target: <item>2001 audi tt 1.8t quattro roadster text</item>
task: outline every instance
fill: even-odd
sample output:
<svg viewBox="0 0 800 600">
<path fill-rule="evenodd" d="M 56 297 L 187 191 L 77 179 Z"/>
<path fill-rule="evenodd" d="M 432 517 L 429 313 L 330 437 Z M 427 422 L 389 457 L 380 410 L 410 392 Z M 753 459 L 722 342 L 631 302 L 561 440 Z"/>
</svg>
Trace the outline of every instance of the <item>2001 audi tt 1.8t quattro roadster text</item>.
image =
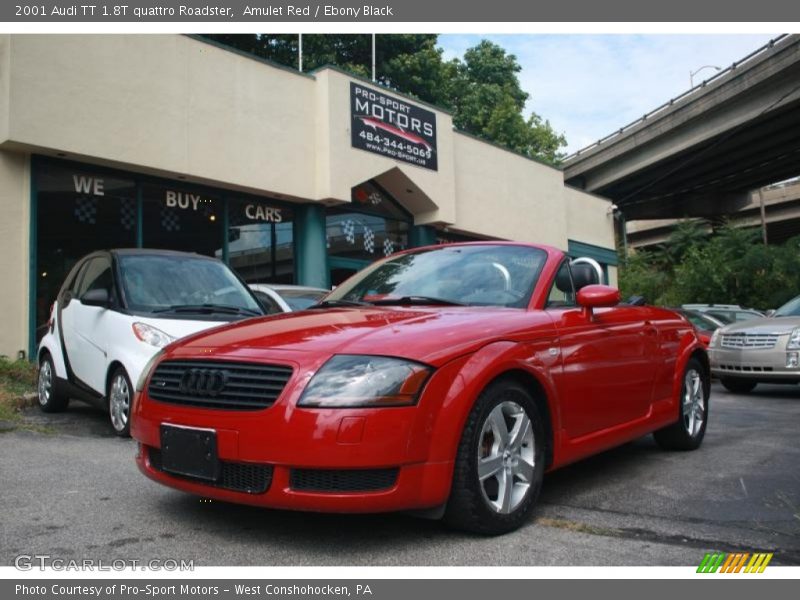
<svg viewBox="0 0 800 600">
<path fill-rule="evenodd" d="M 416 510 L 442 516 L 453 526 L 485 533 L 501 533 L 521 526 L 533 509 L 545 472 L 652 432 L 665 448 L 688 450 L 700 447 L 708 421 L 709 362 L 692 326 L 674 312 L 650 307 L 619 305 L 618 290 L 594 283 L 594 271 L 587 264 L 572 264 L 560 250 L 543 246 L 488 242 L 421 248 L 380 260 L 353 277 L 310 310 L 243 322 L 188 337 L 163 349 L 138 382 L 132 422 L 133 436 L 140 442 L 137 463 L 144 474 L 165 485 L 220 500 L 289 509 L 349 512 Z"/>
</svg>

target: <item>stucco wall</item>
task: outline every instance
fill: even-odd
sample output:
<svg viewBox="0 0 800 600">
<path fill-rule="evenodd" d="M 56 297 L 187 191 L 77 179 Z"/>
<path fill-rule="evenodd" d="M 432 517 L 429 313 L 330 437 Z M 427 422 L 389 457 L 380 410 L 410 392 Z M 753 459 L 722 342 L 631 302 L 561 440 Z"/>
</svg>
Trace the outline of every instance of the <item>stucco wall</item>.
<svg viewBox="0 0 800 600">
<path fill-rule="evenodd" d="M 563 191 L 566 208 L 566 234 L 568 238 L 612 250 L 615 248 L 613 217 L 610 210 L 612 205 L 610 201 L 601 198 L 570 187 L 564 186 Z"/>
<path fill-rule="evenodd" d="M 132 165 L 172 178 L 179 174 L 201 181 L 231 184 L 239 188 L 274 191 L 305 198 L 314 197 L 313 163 L 314 145 L 314 79 L 269 66 L 185 36 L 175 35 L 14 35 L 6 38 L 5 61 L 10 52 L 10 80 L 9 131 L 1 141 L 66 153 L 71 158 L 89 157 L 120 165 Z"/>
<path fill-rule="evenodd" d="M 0 151 L 0 213 L 3 217 L 0 221 L 0 273 L 2 273 L 2 284 L 0 288 L 0 354 L 14 359 L 20 350 L 28 351 L 28 302 L 30 207 L 30 185 L 29 156 L 22 154 Z"/>
<path fill-rule="evenodd" d="M 563 172 L 485 143 L 463 134 L 456 133 L 454 149 L 456 172 L 455 185 L 457 200 L 456 228 L 508 239 L 549 244 L 563 249 L 567 249 L 566 216 L 563 195 Z"/>
</svg>

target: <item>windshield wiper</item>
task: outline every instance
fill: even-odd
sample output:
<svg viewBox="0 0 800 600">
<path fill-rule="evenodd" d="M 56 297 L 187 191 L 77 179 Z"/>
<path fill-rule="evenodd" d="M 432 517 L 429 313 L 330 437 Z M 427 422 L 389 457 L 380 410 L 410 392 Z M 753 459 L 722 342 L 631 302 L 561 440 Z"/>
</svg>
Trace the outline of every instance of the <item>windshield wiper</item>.
<svg viewBox="0 0 800 600">
<path fill-rule="evenodd" d="M 309 306 L 307 310 L 322 308 L 343 307 L 361 307 L 370 306 L 370 303 L 357 301 L 341 300 L 324 300 L 316 304 Z"/>
<path fill-rule="evenodd" d="M 175 305 L 151 311 L 155 314 L 172 312 L 177 313 L 199 313 L 212 314 L 216 313 L 223 314 L 238 314 L 256 316 L 262 316 L 260 312 L 250 309 L 228 305 L 213 304 L 207 303 L 206 304 L 188 305 Z"/>
<path fill-rule="evenodd" d="M 442 298 L 417 295 L 395 297 L 376 299 L 370 303 L 374 305 L 427 305 L 450 306 L 465 306 L 467 304 Z"/>
</svg>

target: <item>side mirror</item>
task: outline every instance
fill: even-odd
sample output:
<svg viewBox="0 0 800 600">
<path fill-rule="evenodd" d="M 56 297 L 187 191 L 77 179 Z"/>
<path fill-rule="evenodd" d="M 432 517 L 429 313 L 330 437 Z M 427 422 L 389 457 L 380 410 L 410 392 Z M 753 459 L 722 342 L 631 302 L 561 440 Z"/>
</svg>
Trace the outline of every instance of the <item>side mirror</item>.
<svg viewBox="0 0 800 600">
<path fill-rule="evenodd" d="M 584 316 L 588 319 L 592 319 L 592 312 L 594 308 L 617 306 L 621 299 L 619 290 L 605 285 L 593 284 L 595 285 L 588 285 L 580 289 L 577 294 L 577 304 L 582 307 Z"/>
<path fill-rule="evenodd" d="M 765 316 L 767 317 L 771 317 L 775 314 L 776 310 L 774 309 L 770 309 L 766 311 Z"/>
<path fill-rule="evenodd" d="M 108 308 L 110 305 L 110 298 L 108 290 L 100 288 L 87 291 L 80 299 L 81 304 L 88 306 L 92 306 L 104 308 Z"/>
</svg>

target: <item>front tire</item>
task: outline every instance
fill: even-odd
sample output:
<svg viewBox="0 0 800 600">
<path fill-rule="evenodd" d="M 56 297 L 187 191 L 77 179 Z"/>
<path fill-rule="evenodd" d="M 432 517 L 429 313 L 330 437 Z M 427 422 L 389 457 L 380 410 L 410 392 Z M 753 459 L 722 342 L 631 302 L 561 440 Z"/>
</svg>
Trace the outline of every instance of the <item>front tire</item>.
<svg viewBox="0 0 800 600">
<path fill-rule="evenodd" d="M 110 378 L 107 393 L 110 421 L 115 434 L 121 437 L 130 437 L 130 422 L 131 408 L 133 396 L 133 388 L 129 378 L 124 368 L 118 367 Z"/>
<path fill-rule="evenodd" d="M 41 410 L 46 413 L 51 413 L 60 412 L 66 409 L 70 399 L 60 390 L 53 361 L 49 353 L 45 353 L 40 357 L 37 383 L 38 399 L 38 403 Z"/>
<path fill-rule="evenodd" d="M 468 418 L 457 453 L 451 492 L 445 512 L 445 522 L 455 528 L 487 535 L 497 535 L 517 529 L 529 518 L 540 491 L 544 472 L 545 448 L 544 424 L 539 411 L 529 392 L 515 381 L 501 380 L 489 385 L 480 395 Z"/>
<path fill-rule="evenodd" d="M 725 389 L 732 393 L 742 394 L 746 394 L 752 391 L 757 386 L 757 382 L 748 379 L 728 378 L 721 378 L 720 382 Z"/>
<path fill-rule="evenodd" d="M 672 425 L 657 431 L 653 435 L 658 445 L 667 450 L 694 450 L 700 447 L 706 431 L 708 416 L 710 385 L 708 373 L 698 359 L 691 358 L 684 371 L 679 407 L 679 419 Z"/>
</svg>

